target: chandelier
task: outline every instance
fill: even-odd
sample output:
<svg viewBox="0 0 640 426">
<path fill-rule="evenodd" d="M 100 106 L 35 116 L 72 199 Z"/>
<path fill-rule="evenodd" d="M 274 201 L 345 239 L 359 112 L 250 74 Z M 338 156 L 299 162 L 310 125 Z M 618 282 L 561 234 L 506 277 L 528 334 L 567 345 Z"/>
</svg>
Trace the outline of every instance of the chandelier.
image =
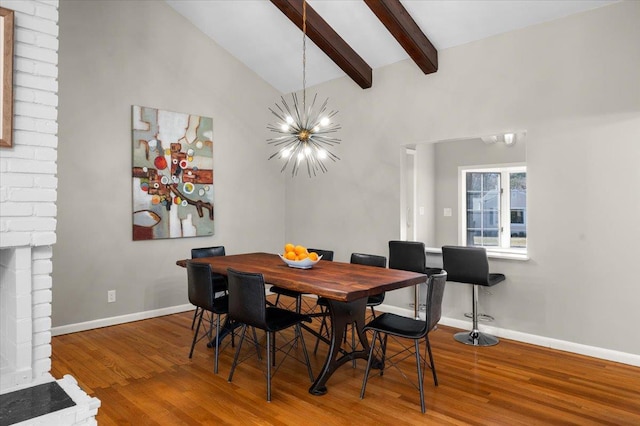
<svg viewBox="0 0 640 426">
<path fill-rule="evenodd" d="M 303 32 L 302 51 L 302 78 L 303 86 L 301 103 L 295 92 L 291 94 L 292 102 L 288 103 L 283 96 L 280 102 L 275 104 L 276 109 L 268 108 L 279 121 L 266 127 L 280 136 L 268 139 L 267 143 L 279 148 L 268 159 L 276 158 L 284 160 L 281 173 L 291 164 L 292 177 L 297 175 L 300 168 L 306 167 L 309 177 L 314 176 L 319 172 L 325 173 L 327 169 L 323 161 L 329 159 L 335 162 L 340 159 L 328 149 L 341 141 L 332 135 L 342 127 L 331 121 L 338 112 L 327 108 L 328 98 L 316 109 L 317 94 L 314 95 L 311 105 L 307 106 L 306 91 L 306 0 L 303 0 L 303 11 L 302 28 Z"/>
</svg>

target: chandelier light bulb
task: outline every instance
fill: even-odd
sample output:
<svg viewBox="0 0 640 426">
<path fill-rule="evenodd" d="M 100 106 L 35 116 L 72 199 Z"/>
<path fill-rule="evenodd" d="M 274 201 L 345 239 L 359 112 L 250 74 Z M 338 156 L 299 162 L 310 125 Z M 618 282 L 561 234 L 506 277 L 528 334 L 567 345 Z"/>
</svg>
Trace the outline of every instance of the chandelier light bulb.
<svg viewBox="0 0 640 426">
<path fill-rule="evenodd" d="M 281 127 L 282 132 L 287 132 L 289 130 L 289 126 L 286 124 L 282 124 Z"/>
<path fill-rule="evenodd" d="M 285 122 L 289 125 L 293 124 L 294 122 L 293 118 L 291 116 L 287 116 Z"/>
<path fill-rule="evenodd" d="M 323 149 L 318 149 L 317 155 L 318 159 L 326 159 L 327 157 L 327 151 Z"/>
<path fill-rule="evenodd" d="M 330 121 L 328 117 L 322 117 L 320 121 L 320 125 L 324 127 L 328 126 L 330 123 Z"/>
<path fill-rule="evenodd" d="M 312 131 L 316 133 L 320 131 L 320 127 L 318 126 L 316 126 L 312 129 L 314 130 Z"/>
</svg>

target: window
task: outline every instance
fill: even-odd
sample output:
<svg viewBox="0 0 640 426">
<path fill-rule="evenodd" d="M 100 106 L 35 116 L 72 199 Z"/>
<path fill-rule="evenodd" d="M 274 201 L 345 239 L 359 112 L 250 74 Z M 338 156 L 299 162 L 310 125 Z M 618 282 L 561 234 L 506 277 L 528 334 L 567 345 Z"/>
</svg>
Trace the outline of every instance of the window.
<svg viewBox="0 0 640 426">
<path fill-rule="evenodd" d="M 460 178 L 462 199 L 461 232 L 463 245 L 470 246 L 480 246 L 498 249 L 506 249 L 521 252 L 527 247 L 526 206 L 526 166 L 510 166 L 508 167 L 485 167 L 461 168 L 461 174 Z"/>
</svg>

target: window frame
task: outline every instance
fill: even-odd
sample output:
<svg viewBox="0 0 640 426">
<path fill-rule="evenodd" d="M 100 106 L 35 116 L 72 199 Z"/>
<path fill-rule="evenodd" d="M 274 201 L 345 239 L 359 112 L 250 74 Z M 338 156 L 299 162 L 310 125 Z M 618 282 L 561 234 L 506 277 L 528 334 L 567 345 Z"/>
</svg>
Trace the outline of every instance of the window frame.
<svg viewBox="0 0 640 426">
<path fill-rule="evenodd" d="M 467 246 L 467 198 L 466 179 L 467 173 L 500 173 L 500 208 L 499 241 L 499 246 L 484 246 L 488 253 L 492 253 L 496 254 L 503 253 L 507 255 L 511 254 L 527 256 L 528 247 L 511 247 L 511 217 L 510 182 L 509 175 L 513 173 L 527 173 L 527 168 L 526 163 L 509 163 L 505 164 L 476 165 L 462 166 L 458 167 L 458 200 L 460 207 L 458 221 L 459 225 L 458 230 L 458 241 L 460 246 Z M 525 206 L 525 216 L 524 223 L 527 224 L 528 209 Z"/>
</svg>

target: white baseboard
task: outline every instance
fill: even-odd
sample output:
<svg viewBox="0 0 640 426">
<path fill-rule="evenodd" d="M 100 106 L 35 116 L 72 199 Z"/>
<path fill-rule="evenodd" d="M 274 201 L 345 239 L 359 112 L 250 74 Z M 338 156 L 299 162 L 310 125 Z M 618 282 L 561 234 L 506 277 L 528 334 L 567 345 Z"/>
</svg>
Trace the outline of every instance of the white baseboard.
<svg viewBox="0 0 640 426">
<path fill-rule="evenodd" d="M 640 355 L 633 354 L 566 341 L 502 328 L 488 326 L 484 324 L 479 324 L 480 329 L 495 336 L 535 345 L 583 355 L 640 367 Z M 56 327 L 51 328 L 52 336 L 60 335 L 120 324 L 193 310 L 194 306 L 190 304 L 176 306 L 113 317 Z M 443 317 L 439 323 L 456 328 L 471 330 L 471 321 Z M 413 310 L 382 304 L 375 309 L 409 317 L 413 315 Z"/>
<path fill-rule="evenodd" d="M 522 332 L 501 328 L 489 326 L 485 324 L 479 324 L 480 330 L 495 336 L 535 345 L 588 356 L 606 360 L 640 367 L 640 355 L 633 354 L 566 341 Z M 465 330 L 471 330 L 472 326 L 471 321 L 442 317 L 440 321 L 441 324 Z M 408 309 L 400 308 L 383 304 L 376 308 L 381 311 L 394 313 L 405 316 L 413 316 L 413 309 Z M 424 317 L 424 311 L 421 316 Z"/>
<path fill-rule="evenodd" d="M 56 336 L 66 334 L 126 323 L 177 313 L 183 312 L 196 309 L 193 305 L 189 304 L 175 306 L 119 316 L 106 318 L 73 324 L 55 327 L 51 329 L 52 336 Z"/>
</svg>

